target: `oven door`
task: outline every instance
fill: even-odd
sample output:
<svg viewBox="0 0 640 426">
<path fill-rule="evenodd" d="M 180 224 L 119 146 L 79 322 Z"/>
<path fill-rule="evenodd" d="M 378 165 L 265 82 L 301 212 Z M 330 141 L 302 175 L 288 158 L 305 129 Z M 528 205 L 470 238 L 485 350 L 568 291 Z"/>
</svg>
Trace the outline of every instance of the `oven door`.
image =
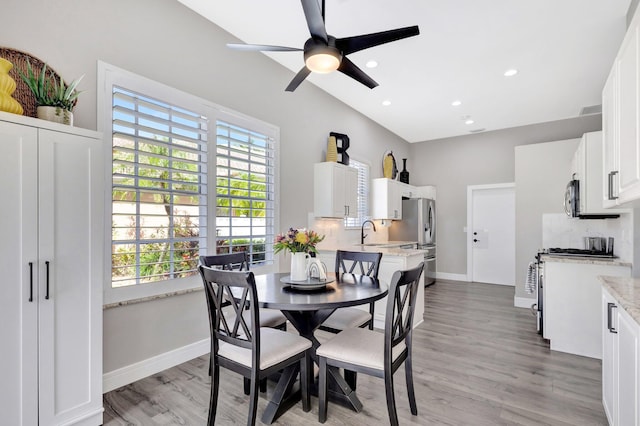
<svg viewBox="0 0 640 426">
<path fill-rule="evenodd" d="M 579 180 L 573 178 L 567 185 L 565 192 L 564 201 L 564 209 L 567 216 L 572 217 L 579 217 Z"/>
</svg>

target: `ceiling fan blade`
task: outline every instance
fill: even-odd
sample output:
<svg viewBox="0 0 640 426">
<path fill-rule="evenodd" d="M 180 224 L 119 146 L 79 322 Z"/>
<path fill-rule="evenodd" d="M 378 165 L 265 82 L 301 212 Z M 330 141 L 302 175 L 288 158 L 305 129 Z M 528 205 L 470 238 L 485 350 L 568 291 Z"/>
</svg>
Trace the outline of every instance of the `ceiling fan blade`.
<svg viewBox="0 0 640 426">
<path fill-rule="evenodd" d="M 370 77 L 359 68 L 351 61 L 347 58 L 343 56 L 340 66 L 337 70 L 348 76 L 363 84 L 371 89 L 375 88 L 379 84 Z"/>
<path fill-rule="evenodd" d="M 419 35 L 419 30 L 418 26 L 412 26 L 410 27 L 400 28 L 381 32 L 338 39 L 336 41 L 336 46 L 345 55 L 365 49 L 390 42 L 413 36 Z"/>
<path fill-rule="evenodd" d="M 300 70 L 289 84 L 285 90 L 289 92 L 293 92 L 305 79 L 311 72 L 306 66 Z"/>
<path fill-rule="evenodd" d="M 240 44 L 230 43 L 226 46 L 234 50 L 251 51 L 301 51 L 304 49 L 298 48 L 266 45 L 246 44 Z"/>
<path fill-rule="evenodd" d="M 313 38 L 322 40 L 326 43 L 328 43 L 328 38 L 322 13 L 322 11 L 317 0 L 301 0 L 305 16 L 310 33 Z"/>
</svg>

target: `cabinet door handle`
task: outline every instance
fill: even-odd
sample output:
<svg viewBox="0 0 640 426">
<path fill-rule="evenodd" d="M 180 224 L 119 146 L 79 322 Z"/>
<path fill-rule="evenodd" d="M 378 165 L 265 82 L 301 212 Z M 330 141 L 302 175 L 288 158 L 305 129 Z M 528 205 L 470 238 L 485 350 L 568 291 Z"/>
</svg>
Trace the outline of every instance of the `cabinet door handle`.
<svg viewBox="0 0 640 426">
<path fill-rule="evenodd" d="M 608 304 L 607 302 L 607 327 L 610 332 L 614 334 L 615 334 L 619 333 L 615 329 L 612 324 L 612 309 L 618 307 L 613 303 L 609 302 Z"/>
<path fill-rule="evenodd" d="M 30 282 L 30 295 L 28 300 L 29 302 L 33 302 L 33 262 L 29 262 Z"/>
<path fill-rule="evenodd" d="M 49 294 L 50 284 L 49 275 L 50 270 L 49 265 L 50 267 L 50 263 L 49 261 L 45 261 L 46 269 L 46 290 L 45 299 L 49 300 L 48 299 L 50 298 Z"/>
<path fill-rule="evenodd" d="M 608 174 L 608 199 L 611 200 L 615 200 L 619 197 L 614 196 L 614 176 L 618 174 L 618 171 L 613 171 Z"/>
</svg>

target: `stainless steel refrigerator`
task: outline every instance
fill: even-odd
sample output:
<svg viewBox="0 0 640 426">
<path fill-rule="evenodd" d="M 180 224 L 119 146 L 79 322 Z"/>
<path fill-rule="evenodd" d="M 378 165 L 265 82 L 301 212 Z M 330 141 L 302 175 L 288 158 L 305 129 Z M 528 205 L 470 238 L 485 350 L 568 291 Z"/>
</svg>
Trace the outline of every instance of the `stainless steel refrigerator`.
<svg viewBox="0 0 640 426">
<path fill-rule="evenodd" d="M 435 283 L 436 267 L 436 219 L 435 200 L 420 198 L 418 199 L 406 199 L 402 201 L 402 220 L 398 221 L 394 221 L 389 229 L 389 240 L 394 241 L 417 241 L 417 248 L 424 251 L 425 271 L 425 286 Z"/>
</svg>

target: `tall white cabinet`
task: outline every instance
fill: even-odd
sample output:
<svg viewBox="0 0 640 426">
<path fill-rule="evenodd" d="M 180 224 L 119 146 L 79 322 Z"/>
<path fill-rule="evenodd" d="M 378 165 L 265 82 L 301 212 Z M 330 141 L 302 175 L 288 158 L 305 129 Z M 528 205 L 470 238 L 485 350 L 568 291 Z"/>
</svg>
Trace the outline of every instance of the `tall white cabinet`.
<svg viewBox="0 0 640 426">
<path fill-rule="evenodd" d="M 104 180 L 101 141 L 99 133 L 0 112 L 0 198 L 2 206 L 0 252 L 0 341 L 2 345 L 0 352 L 0 423 L 10 425 L 98 425 L 102 423 L 102 310 Z"/>
</svg>

